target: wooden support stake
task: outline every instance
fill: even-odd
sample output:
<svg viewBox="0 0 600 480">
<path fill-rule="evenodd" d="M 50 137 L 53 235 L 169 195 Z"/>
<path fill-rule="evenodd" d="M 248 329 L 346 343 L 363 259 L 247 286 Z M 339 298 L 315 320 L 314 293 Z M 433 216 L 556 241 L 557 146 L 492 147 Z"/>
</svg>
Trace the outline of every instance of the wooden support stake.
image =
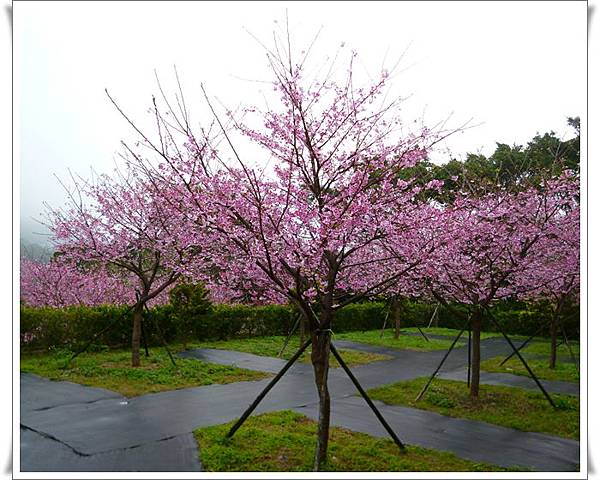
<svg viewBox="0 0 600 480">
<path fill-rule="evenodd" d="M 430 377 L 428 381 L 419 394 L 414 401 L 419 401 L 422 397 L 439 371 L 451 352 L 454 347 L 465 330 L 467 326 L 470 321 L 470 316 L 467 321 L 454 340 L 442 359 L 440 363 Z"/>
<path fill-rule="evenodd" d="M 547 324 L 544 324 L 540 327 L 539 327 L 537 331 L 523 342 L 517 349 L 519 351 L 527 345 L 539 332 L 547 326 Z M 503 365 L 515 355 L 514 351 L 504 359 L 499 365 L 501 366 Z"/>
<path fill-rule="evenodd" d="M 301 320 L 301 314 L 298 314 L 295 322 L 286 339 L 283 346 L 277 356 L 277 357 L 281 357 L 289 342 L 294 333 L 298 326 Z"/>
<path fill-rule="evenodd" d="M 551 405 L 555 408 L 557 408 L 551 397 L 548 393 L 544 388 L 539 380 L 520 353 L 508 336 L 504 332 L 501 328 L 499 323 L 491 313 L 489 308 L 485 307 L 490 318 L 494 323 L 505 339 L 509 344 L 523 364 L 528 372 Z"/>
<path fill-rule="evenodd" d="M 77 357 L 82 353 L 86 351 L 93 342 L 94 340 L 107 331 L 115 324 L 122 319 L 133 309 L 135 305 L 128 308 L 122 315 L 116 318 L 105 327 L 95 334 L 84 347 L 77 352 L 73 355 L 71 357 L 66 363 L 64 369 Z"/>
<path fill-rule="evenodd" d="M 308 339 L 287 363 L 282 369 L 271 381 L 256 398 L 232 427 L 227 434 L 225 438 L 231 438 L 242 425 L 262 400 L 267 394 L 283 376 L 302 354 L 311 343 L 312 339 Z"/>
<path fill-rule="evenodd" d="M 405 451 L 405 446 L 400 440 L 374 404 L 344 361 L 333 344 L 330 342 L 330 348 L 332 353 L 345 372 L 351 380 L 361 395 L 395 443 L 403 451 Z"/>
<path fill-rule="evenodd" d="M 154 317 L 155 325 L 156 329 L 160 339 L 163 344 L 164 347 L 167 352 L 172 364 L 176 367 L 177 367 L 177 363 L 176 363 L 172 354 L 169 348 L 165 338 L 162 333 L 162 331 L 160 328 L 158 320 Z M 145 304 L 145 307 L 148 314 L 149 312 L 148 307 Z"/>
</svg>

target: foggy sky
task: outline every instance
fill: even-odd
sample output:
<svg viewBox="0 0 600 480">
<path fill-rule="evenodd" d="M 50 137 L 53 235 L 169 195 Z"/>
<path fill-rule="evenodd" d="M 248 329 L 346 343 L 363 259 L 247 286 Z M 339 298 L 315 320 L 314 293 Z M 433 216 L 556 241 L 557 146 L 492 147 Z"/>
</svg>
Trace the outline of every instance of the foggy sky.
<svg viewBox="0 0 600 480">
<path fill-rule="evenodd" d="M 167 91 L 174 91 L 173 64 L 177 67 L 194 120 L 204 123 L 208 117 L 199 89 L 201 81 L 211 95 L 228 107 L 263 103 L 263 94 L 272 87 L 261 82 L 270 78 L 264 51 L 245 29 L 270 46 L 273 30 L 282 31 L 287 8 L 293 47 L 299 51 L 306 48 L 322 25 L 323 29 L 311 55 L 316 63 L 336 52 L 342 43 L 359 53 L 357 67 L 365 78 L 376 77 L 383 63 L 390 68 L 401 58 L 394 81 L 393 92 L 408 98 L 402 106 L 406 120 L 424 118 L 426 124 L 435 124 L 451 115 L 450 126 L 457 126 L 472 118 L 471 124 L 483 124 L 451 137 L 445 145 L 455 157 L 470 152 L 492 153 L 496 142 L 523 144 L 537 133 L 553 130 L 567 138 L 573 134 L 566 124 L 566 116 L 584 116 L 586 101 L 586 2 L 242 2 L 167 2 L 14 2 L 15 156 L 20 163 L 21 237 L 43 244 L 43 238 L 31 233 L 45 231 L 32 220 L 40 218 L 44 201 L 56 206 L 67 199 L 54 174 L 68 182 L 68 169 L 87 177 L 92 171 L 111 173 L 122 141 L 136 138 L 129 125 L 120 117 L 103 92 L 106 87 L 128 114 L 145 127 L 152 128 L 148 112 L 152 94 L 158 94 L 154 72 L 156 68 Z"/>
</svg>

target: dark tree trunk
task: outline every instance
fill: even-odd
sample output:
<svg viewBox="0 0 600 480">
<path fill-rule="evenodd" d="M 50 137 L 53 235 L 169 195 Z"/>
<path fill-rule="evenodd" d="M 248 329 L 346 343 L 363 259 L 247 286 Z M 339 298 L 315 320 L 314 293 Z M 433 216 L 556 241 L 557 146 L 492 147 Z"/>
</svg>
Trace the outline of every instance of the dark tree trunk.
<svg viewBox="0 0 600 480">
<path fill-rule="evenodd" d="M 557 350 L 558 330 L 559 326 L 558 322 L 559 318 L 565 299 L 565 297 L 561 297 L 558 301 L 553 311 L 550 325 L 551 345 L 550 357 L 549 362 L 549 368 L 554 369 L 556 368 L 557 354 Z"/>
<path fill-rule="evenodd" d="M 477 308 L 472 317 L 471 324 L 472 332 L 471 345 L 472 349 L 471 360 L 471 370 L 470 393 L 471 398 L 478 398 L 479 394 L 480 376 L 480 337 L 482 322 L 482 316 L 481 311 Z"/>
<path fill-rule="evenodd" d="M 330 420 L 330 396 L 328 388 L 328 379 L 330 344 L 330 332 L 326 331 L 330 326 L 330 315 L 324 314 L 320 322 L 321 331 L 311 331 L 311 337 L 312 345 L 311 360 L 315 376 L 315 381 L 319 399 L 319 411 L 318 420 L 317 441 L 314 459 L 313 470 L 320 471 L 327 458 L 327 454 Z"/>
<path fill-rule="evenodd" d="M 326 461 L 329 435 L 330 413 L 330 397 L 327 384 L 329 364 L 329 334 L 322 334 L 317 336 L 313 334 L 312 345 L 312 351 L 311 358 L 315 374 L 315 378 L 319 399 L 319 409 L 317 439 L 314 461 L 314 471 L 320 471 L 321 467 Z"/>
<path fill-rule="evenodd" d="M 554 313 L 550 324 L 551 346 L 550 356 L 549 363 L 549 368 L 555 369 L 556 365 L 557 353 L 557 315 Z"/>
<path fill-rule="evenodd" d="M 144 325 L 145 325 L 144 320 L 142 317 L 141 326 L 141 334 L 146 357 L 149 357 L 149 354 L 148 345 L 146 333 Z"/>
<path fill-rule="evenodd" d="M 393 319 L 395 327 L 394 338 L 398 339 L 400 335 L 401 312 L 401 305 L 399 300 L 395 296 L 392 301 L 392 305 Z"/>
<path fill-rule="evenodd" d="M 306 323 L 305 319 L 303 315 L 301 315 L 299 322 L 299 329 L 300 343 L 299 341 L 300 346 L 304 344 L 306 340 L 306 326 L 305 328 Z"/>
<path fill-rule="evenodd" d="M 133 314 L 133 320 L 132 343 L 132 367 L 140 367 L 140 342 L 141 336 L 142 314 L 143 306 L 138 304 L 134 307 Z"/>
</svg>

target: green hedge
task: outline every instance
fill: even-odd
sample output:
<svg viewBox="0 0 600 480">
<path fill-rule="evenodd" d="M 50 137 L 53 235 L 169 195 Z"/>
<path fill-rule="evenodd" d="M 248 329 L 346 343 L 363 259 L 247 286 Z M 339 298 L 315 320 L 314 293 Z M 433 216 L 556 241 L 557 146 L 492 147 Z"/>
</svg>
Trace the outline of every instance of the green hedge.
<svg viewBox="0 0 600 480">
<path fill-rule="evenodd" d="M 194 322 L 194 333 L 197 339 L 201 340 L 208 339 L 224 339 L 240 337 L 250 337 L 272 335 L 285 335 L 294 324 L 293 310 L 289 307 L 284 305 L 273 305 L 252 307 L 245 305 L 214 305 L 208 313 L 197 318 Z"/>
<path fill-rule="evenodd" d="M 87 342 L 98 332 L 106 330 L 95 339 L 93 345 L 105 345 L 118 346 L 130 344 L 132 324 L 132 312 L 125 306 L 110 306 L 88 307 L 75 306 L 63 308 L 39 307 L 20 306 L 20 328 L 22 345 L 36 349 L 45 349 L 55 347 L 74 347 Z M 161 330 L 168 341 L 173 341 L 176 331 L 170 306 L 162 306 L 151 309 L 145 316 L 144 329 L 151 344 L 156 342 L 158 338 L 155 331 L 155 319 L 159 321 Z"/>
<path fill-rule="evenodd" d="M 518 301 L 504 301 L 494 305 L 491 309 L 493 315 L 507 334 L 518 335 L 533 335 L 542 324 L 548 324 L 552 314 L 547 304 L 530 304 Z M 405 307 L 403 318 L 404 325 L 427 325 L 434 310 L 435 306 L 422 303 L 409 301 Z M 440 305 L 438 312 L 438 319 L 437 326 L 460 329 L 464 324 L 464 316 L 468 315 L 469 309 L 462 305 L 453 305 L 451 310 Z M 569 338 L 579 338 L 579 306 L 572 305 L 564 308 L 561 317 L 564 327 Z M 496 332 L 499 330 L 492 321 L 484 318 L 482 329 L 489 332 Z M 548 330 L 546 329 L 537 334 L 541 336 L 549 336 Z M 460 311 L 460 316 L 454 313 Z"/>
<path fill-rule="evenodd" d="M 505 331 L 515 334 L 528 335 L 533 335 L 542 323 L 548 324 L 552 317 L 552 312 L 549 305 L 542 303 L 532 304 L 528 304 L 524 302 L 510 302 L 502 302 L 495 306 L 493 310 L 494 315 Z M 562 309 L 561 316 L 561 321 L 569 338 L 579 338 L 580 321 L 579 317 L 580 311 L 578 305 L 567 305 Z M 490 331 L 497 331 L 497 328 L 489 321 L 486 329 Z M 546 328 L 541 334 L 541 336 L 548 336 L 549 334 Z"/>
<path fill-rule="evenodd" d="M 115 324 L 95 340 L 96 345 L 124 346 L 130 344 L 132 316 L 124 306 L 49 308 L 38 308 L 21 306 L 20 332 L 23 347 L 34 349 L 44 349 L 60 347 L 74 348 L 89 341 L 94 334 L 102 330 L 115 320 Z M 188 341 L 252 337 L 268 335 L 286 335 L 295 321 L 294 309 L 285 305 L 273 305 L 256 307 L 244 305 L 215 305 L 206 313 L 197 316 L 186 324 L 192 325 L 193 337 Z M 547 308 L 529 306 L 519 302 L 504 302 L 494 307 L 494 313 L 507 333 L 528 335 L 534 333 L 542 321 L 546 321 L 550 314 Z M 334 332 L 380 329 L 388 309 L 384 302 L 368 302 L 349 305 L 337 312 L 333 322 Z M 155 325 L 159 324 L 162 333 L 168 342 L 176 340 L 179 330 L 177 316 L 169 304 L 153 308 L 145 314 L 144 328 L 150 345 L 160 345 Z M 413 301 L 404 301 L 402 312 L 402 327 L 427 326 L 435 306 Z M 462 320 L 447 309 L 440 307 L 437 327 L 458 328 L 462 327 Z M 578 316 L 572 315 L 578 311 L 578 307 L 572 307 L 564 313 L 572 316 L 566 324 L 568 337 L 575 338 L 578 334 Z M 483 328 L 488 331 L 495 331 L 491 322 L 485 321 Z M 467 312 L 465 307 L 456 306 L 457 311 Z M 393 327 L 389 318 L 388 327 Z"/>
</svg>

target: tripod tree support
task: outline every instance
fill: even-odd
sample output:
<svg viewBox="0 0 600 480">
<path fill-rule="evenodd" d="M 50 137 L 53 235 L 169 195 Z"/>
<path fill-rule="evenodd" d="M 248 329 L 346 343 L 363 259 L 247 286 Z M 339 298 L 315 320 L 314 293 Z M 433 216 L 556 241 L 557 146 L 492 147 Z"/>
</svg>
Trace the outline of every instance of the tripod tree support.
<svg viewBox="0 0 600 480">
<path fill-rule="evenodd" d="M 232 427 L 226 435 L 226 438 L 231 438 L 242 425 L 255 409 L 262 400 L 267 394 L 283 376 L 302 354 L 311 343 L 312 339 L 308 339 L 300 348 L 275 377 L 271 381 L 256 398 Z"/>
<path fill-rule="evenodd" d="M 387 302 L 388 307 L 384 319 L 383 325 L 380 332 L 380 338 L 382 338 L 384 334 L 388 319 L 390 314 L 391 308 L 391 303 Z M 417 324 L 416 327 L 425 340 L 429 342 L 430 341 L 426 334 L 423 331 Z"/>
<path fill-rule="evenodd" d="M 119 321 L 123 319 L 136 305 L 131 305 L 123 314 L 116 318 L 105 327 L 95 334 L 88 342 L 84 347 L 72 355 L 63 368 L 67 368 L 72 361 L 81 354 L 85 352 L 94 341 L 101 335 L 107 331 L 115 324 Z"/>
<path fill-rule="evenodd" d="M 388 318 L 390 313 L 391 307 L 391 303 L 390 305 L 389 300 L 386 304 L 388 308 L 385 316 L 383 325 L 381 330 L 380 337 L 381 338 L 382 338 L 386 327 Z"/>
<path fill-rule="evenodd" d="M 422 331 L 422 329 L 417 325 L 416 327 L 425 340 L 428 342 L 430 341 L 426 334 Z"/>
<path fill-rule="evenodd" d="M 419 401 L 423 396 L 437 374 L 460 338 L 467 327 L 470 320 L 468 317 L 467 321 L 454 340 L 445 354 L 440 363 L 430 377 L 428 381 L 419 394 L 414 401 Z"/>
<path fill-rule="evenodd" d="M 291 338 L 295 332 L 299 325 L 301 319 L 301 315 L 299 313 L 296 318 L 295 322 L 290 331 L 282 347 L 277 356 L 278 357 L 280 358 L 285 350 Z"/>
<path fill-rule="evenodd" d="M 405 447 L 393 430 L 384 418 L 360 384 L 347 365 L 339 354 L 332 342 L 330 348 L 331 352 L 334 356 L 342 368 L 351 380 L 363 398 L 369 406 L 395 443 L 402 451 L 405 451 Z"/>
<path fill-rule="evenodd" d="M 177 367 L 177 365 L 165 339 L 160 328 L 158 320 L 154 317 L 154 321 L 157 332 L 162 343 L 167 352 L 171 362 L 173 366 Z M 146 312 L 149 313 L 149 308 L 145 305 Z"/>
<path fill-rule="evenodd" d="M 559 320 L 558 324 L 561 330 L 563 336 L 564 342 L 567 346 L 569 350 L 570 355 L 573 362 L 574 363 L 578 373 L 579 373 L 579 363 L 575 356 L 573 352 L 570 344 L 567 337 L 566 332 L 564 328 L 564 325 Z"/>
<path fill-rule="evenodd" d="M 557 408 L 551 397 L 548 393 L 544 388 L 539 380 L 520 353 L 508 336 L 504 332 L 501 328 L 499 323 L 491 313 L 489 309 L 490 308 L 486 308 L 488 314 L 493 323 L 494 323 L 505 339 L 509 344 L 524 366 L 527 370 L 530 375 L 544 395 L 551 405 L 555 408 Z"/>
<path fill-rule="evenodd" d="M 149 353 L 148 348 L 147 338 L 144 325 L 144 319 L 142 319 L 141 326 L 141 334 L 144 347 L 145 351 L 145 356 L 148 357 L 149 357 Z"/>
<path fill-rule="evenodd" d="M 538 328 L 535 333 L 525 340 L 525 341 L 516 349 L 520 351 L 523 348 L 539 333 L 546 327 L 546 324 L 543 324 L 542 326 Z M 514 351 L 504 359 L 499 365 L 501 366 L 503 365 L 515 355 Z"/>
<path fill-rule="evenodd" d="M 428 325 L 427 328 L 430 328 L 433 321 L 438 311 L 439 305 L 439 303 L 438 303 L 435 308 L 433 313 L 431 317 Z"/>
</svg>

